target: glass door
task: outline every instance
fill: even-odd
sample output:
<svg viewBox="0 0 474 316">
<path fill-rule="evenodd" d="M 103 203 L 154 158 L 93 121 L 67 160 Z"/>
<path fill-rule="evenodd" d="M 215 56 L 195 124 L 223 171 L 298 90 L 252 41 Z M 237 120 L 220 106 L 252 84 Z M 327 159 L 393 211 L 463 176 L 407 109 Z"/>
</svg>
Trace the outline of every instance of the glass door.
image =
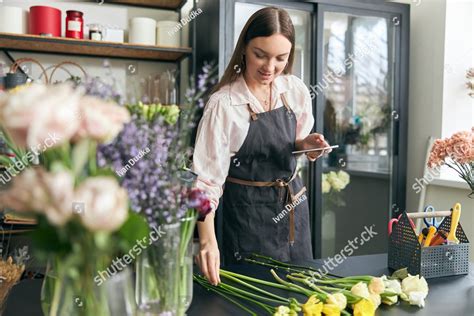
<svg viewBox="0 0 474 316">
<path fill-rule="evenodd" d="M 321 201 L 316 206 L 320 208 L 320 231 L 319 237 L 320 253 L 322 257 L 340 255 L 365 254 L 386 252 L 387 237 L 386 228 L 393 199 L 392 194 L 394 163 L 395 153 L 393 149 L 397 137 L 394 133 L 398 119 L 397 108 L 394 99 L 394 80 L 396 60 L 396 41 L 397 23 L 390 16 L 361 12 L 352 9 L 345 11 L 332 7 L 320 6 L 318 52 L 322 61 L 318 64 L 317 83 L 311 87 L 311 93 L 317 97 L 317 107 L 319 116 L 317 129 L 322 132 L 329 143 L 340 147 L 324 158 L 317 173 L 320 178 Z"/>
</svg>

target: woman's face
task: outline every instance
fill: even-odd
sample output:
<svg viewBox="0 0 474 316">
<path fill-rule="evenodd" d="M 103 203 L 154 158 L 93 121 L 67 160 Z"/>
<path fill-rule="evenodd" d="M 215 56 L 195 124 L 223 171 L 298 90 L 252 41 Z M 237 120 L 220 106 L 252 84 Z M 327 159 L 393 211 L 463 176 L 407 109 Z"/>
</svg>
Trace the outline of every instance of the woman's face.
<svg viewBox="0 0 474 316">
<path fill-rule="evenodd" d="M 267 37 L 257 37 L 251 40 L 248 44 L 245 51 L 246 65 L 246 74 L 252 79 L 261 84 L 269 84 L 285 69 L 291 50 L 291 42 L 286 37 L 281 34 L 274 34 Z"/>
</svg>

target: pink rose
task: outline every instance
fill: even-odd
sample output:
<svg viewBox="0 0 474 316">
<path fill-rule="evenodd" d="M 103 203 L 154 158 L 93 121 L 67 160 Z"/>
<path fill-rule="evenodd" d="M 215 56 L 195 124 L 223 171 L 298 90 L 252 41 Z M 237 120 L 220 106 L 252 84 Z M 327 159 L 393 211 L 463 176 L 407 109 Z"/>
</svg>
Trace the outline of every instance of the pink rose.
<svg viewBox="0 0 474 316">
<path fill-rule="evenodd" d="M 124 223 L 128 216 L 128 196 L 126 190 L 120 187 L 114 177 L 97 177 L 89 178 L 80 184 L 75 193 L 74 201 L 83 205 L 82 211 L 79 215 L 83 225 L 92 231 L 115 231 Z"/>
<path fill-rule="evenodd" d="M 114 139 L 123 128 L 124 124 L 130 121 L 130 115 L 127 109 L 111 101 L 104 101 L 95 97 L 89 96 L 84 96 L 80 101 L 80 107 L 81 123 L 79 129 L 75 135 L 75 139 L 85 137 L 89 137 L 101 143 L 108 142 Z"/>
<path fill-rule="evenodd" d="M 67 171 L 63 171 L 48 173 L 43 167 L 27 168 L 20 174 L 14 178 L 12 185 L 8 190 L 0 194 L 0 206 L 8 208 L 20 212 L 24 212 L 33 211 L 45 215 L 51 224 L 59 226 L 64 225 L 72 216 L 73 189 L 74 181 L 72 174 Z"/>
<path fill-rule="evenodd" d="M 76 131 L 79 125 L 79 121 L 76 116 L 78 109 L 80 93 L 76 91 L 68 84 L 49 85 L 33 84 L 16 92 L 4 94 L 0 101 L 0 123 L 8 132 L 17 146 L 24 148 L 38 149 L 49 138 L 55 137 L 54 141 L 46 145 L 49 147 L 54 147 L 68 141 Z"/>
</svg>

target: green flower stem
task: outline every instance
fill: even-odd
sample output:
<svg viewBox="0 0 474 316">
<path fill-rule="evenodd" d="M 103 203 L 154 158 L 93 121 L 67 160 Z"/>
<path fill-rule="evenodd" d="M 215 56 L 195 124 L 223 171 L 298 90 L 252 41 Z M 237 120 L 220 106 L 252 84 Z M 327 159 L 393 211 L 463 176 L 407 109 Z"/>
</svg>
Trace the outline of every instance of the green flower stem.
<svg viewBox="0 0 474 316">
<path fill-rule="evenodd" d="M 302 269 L 305 270 L 309 270 L 317 272 L 318 270 L 314 268 L 310 267 L 306 267 L 304 266 L 286 263 L 276 260 L 268 256 L 261 255 L 253 253 L 252 256 L 263 259 L 267 260 L 280 266 L 292 268 Z"/>
<path fill-rule="evenodd" d="M 287 278 L 293 281 L 299 282 L 304 284 L 313 290 L 325 295 L 325 296 L 329 294 L 315 285 L 311 280 L 311 279 L 307 277 L 303 278 L 299 278 L 291 275 L 287 275 Z M 325 302 L 325 297 L 324 300 Z"/>
<path fill-rule="evenodd" d="M 379 295 L 383 298 L 384 297 L 388 297 L 397 296 L 398 294 L 394 292 L 384 292 Z"/>
<path fill-rule="evenodd" d="M 280 278 L 272 268 L 270 271 L 275 279 L 280 283 L 287 286 L 288 288 L 292 288 L 297 289 L 302 293 L 309 297 L 310 296 L 315 293 L 312 292 L 314 291 L 309 291 L 309 290 L 297 285 L 286 281 Z"/>
<path fill-rule="evenodd" d="M 315 268 L 292 264 L 286 263 L 279 261 L 267 256 L 256 254 L 255 253 L 251 256 L 258 258 L 264 259 L 272 263 L 255 260 L 250 258 L 244 259 L 248 262 L 265 266 L 271 267 L 275 269 L 282 269 L 288 272 L 294 271 L 300 273 L 309 273 L 311 272 L 316 273 L 322 277 L 319 270 Z M 340 276 L 330 273 L 326 274 L 336 278 L 340 278 Z"/>
<path fill-rule="evenodd" d="M 252 298 L 256 298 L 278 304 L 286 304 L 289 302 L 274 299 L 249 292 L 246 291 L 237 287 L 228 284 L 222 283 L 217 286 L 231 292 L 237 292 L 247 297 Z"/>
<path fill-rule="evenodd" d="M 266 311 L 271 315 L 273 314 L 274 307 L 271 306 L 265 303 L 255 300 L 252 298 L 235 293 L 226 289 L 220 288 L 222 291 L 230 295 L 233 295 L 242 299 L 244 299 L 249 301 L 259 306 Z"/>
<path fill-rule="evenodd" d="M 352 313 L 345 311 L 347 310 L 342 310 L 341 313 L 341 315 L 346 315 L 350 316 L 351 314 Z"/>
<path fill-rule="evenodd" d="M 362 297 L 352 294 L 353 293 L 347 290 L 325 286 L 319 286 L 319 288 L 326 290 L 333 293 L 341 293 L 345 295 L 348 300 L 349 303 L 355 303 L 359 302 L 362 298 Z"/>
<path fill-rule="evenodd" d="M 193 277 L 195 281 L 208 290 L 212 291 L 222 296 L 239 307 L 247 312 L 251 315 L 253 316 L 257 316 L 257 314 L 235 300 L 220 291 L 215 287 L 210 286 L 209 282 L 206 284 L 195 275 Z M 235 294 L 234 294 L 234 295 L 238 296 Z"/>
<path fill-rule="evenodd" d="M 96 175 L 97 171 L 96 154 L 96 149 L 97 145 L 95 141 L 90 140 L 88 153 L 89 155 L 89 169 L 91 176 L 92 176 Z"/>
<path fill-rule="evenodd" d="M 62 159 L 61 159 L 66 165 L 69 169 L 72 169 L 72 161 L 70 153 L 70 146 L 69 142 L 66 142 L 62 144 L 60 148 L 61 152 Z"/>
<path fill-rule="evenodd" d="M 221 269 L 220 271 L 243 280 L 245 280 L 273 287 L 281 289 L 288 290 L 288 287 L 284 285 L 277 283 L 266 281 L 239 274 L 224 270 Z"/>
<path fill-rule="evenodd" d="M 57 274 L 56 278 L 54 282 L 54 291 L 49 315 L 54 316 L 56 316 L 58 313 L 59 304 L 62 292 L 60 291 L 62 283 L 63 276 L 61 271 L 57 270 L 59 271 L 55 271 Z M 58 264 L 58 259 L 56 256 L 55 260 L 57 261 L 54 265 L 55 269 L 59 267 L 60 265 Z"/>
<path fill-rule="evenodd" d="M 9 167 L 11 165 L 12 161 L 8 158 L 5 156 L 1 155 L 0 158 L 0 163 L 7 167 Z"/>
<path fill-rule="evenodd" d="M 4 135 L 3 139 L 8 148 L 13 151 L 13 152 L 18 159 L 22 159 L 21 158 L 25 153 L 19 148 L 15 146 L 9 134 L 4 128 L 0 128 L 0 132 Z"/>
<path fill-rule="evenodd" d="M 221 282 L 218 286 L 214 286 L 209 283 L 205 278 L 198 276 L 197 277 L 199 278 L 204 282 L 210 286 L 214 288 L 218 288 L 223 290 L 229 293 L 230 294 L 238 296 L 249 300 L 253 300 L 253 298 L 258 298 L 262 300 L 264 300 L 277 304 L 288 304 L 289 299 L 284 299 L 283 301 L 270 298 L 258 295 L 254 293 L 248 292 L 244 290 L 231 285 L 227 284 Z"/>
<path fill-rule="evenodd" d="M 268 263 L 255 260 L 254 259 L 246 258 L 245 261 L 259 265 L 270 267 L 277 270 L 283 270 L 289 273 L 293 271 L 296 272 L 304 272 L 301 270 L 288 267 L 284 267 Z"/>
<path fill-rule="evenodd" d="M 274 298 L 280 301 L 285 303 L 289 303 L 289 299 L 287 299 L 267 291 L 261 289 L 241 280 L 240 279 L 228 274 L 224 271 L 220 270 L 220 275 L 242 285 L 243 285 L 253 290 Z"/>
</svg>

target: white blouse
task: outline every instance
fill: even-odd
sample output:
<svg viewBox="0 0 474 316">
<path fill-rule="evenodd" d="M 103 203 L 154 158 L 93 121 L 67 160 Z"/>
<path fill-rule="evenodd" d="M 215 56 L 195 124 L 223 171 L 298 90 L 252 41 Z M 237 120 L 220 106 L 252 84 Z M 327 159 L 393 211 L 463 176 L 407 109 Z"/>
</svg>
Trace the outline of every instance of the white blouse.
<svg viewBox="0 0 474 316">
<path fill-rule="evenodd" d="M 218 208 L 219 199 L 223 193 L 223 186 L 229 170 L 231 158 L 237 153 L 244 142 L 248 132 L 250 121 L 250 114 L 247 106 L 247 102 L 255 113 L 260 113 L 265 111 L 255 96 L 250 92 L 242 75 L 234 82 L 224 86 L 212 95 L 205 107 L 203 115 L 198 127 L 193 159 L 192 170 L 198 175 L 196 187 L 204 191 L 211 202 L 213 212 Z M 285 96 L 291 109 L 295 113 L 297 121 L 296 134 L 296 140 L 304 139 L 310 132 L 314 123 L 314 118 L 312 112 L 312 103 L 309 91 L 301 79 L 293 75 L 281 75 L 274 79 L 272 87 L 272 100 L 278 100 L 274 108 L 284 106 L 279 95 L 285 92 Z"/>
</svg>

